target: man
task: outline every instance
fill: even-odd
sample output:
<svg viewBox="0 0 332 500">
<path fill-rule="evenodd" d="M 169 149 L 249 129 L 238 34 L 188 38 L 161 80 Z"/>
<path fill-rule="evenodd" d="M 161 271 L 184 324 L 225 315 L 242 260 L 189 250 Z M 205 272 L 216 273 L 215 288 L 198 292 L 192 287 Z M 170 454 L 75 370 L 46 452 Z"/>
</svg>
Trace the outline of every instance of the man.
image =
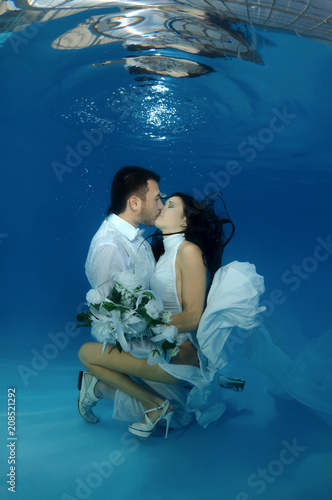
<svg viewBox="0 0 332 500">
<path fill-rule="evenodd" d="M 154 269 L 155 261 L 149 244 L 145 242 L 137 228 L 141 224 L 148 226 L 153 226 L 163 207 L 158 184 L 160 176 L 152 171 L 136 166 L 127 166 L 119 170 L 114 177 L 111 190 L 111 204 L 107 212 L 107 217 L 93 238 L 91 242 L 85 266 L 86 274 L 92 288 L 98 290 L 102 297 L 106 297 L 112 287 L 111 276 L 116 272 L 134 267 L 145 282 L 148 288 L 150 276 Z M 101 398 L 96 396 L 95 389 L 98 380 L 87 372 L 80 372 L 78 387 L 80 391 L 78 403 L 79 411 L 82 417 L 93 424 L 98 421 L 91 409 Z M 106 396 L 113 390 L 99 381 L 97 392 L 99 396 Z"/>
<path fill-rule="evenodd" d="M 111 190 L 111 204 L 107 212 L 107 217 L 92 240 L 85 266 L 86 274 L 92 288 L 99 289 L 105 296 L 111 287 L 110 278 L 114 272 L 121 271 L 133 266 L 135 262 L 142 260 L 145 264 L 145 273 L 151 274 L 155 264 L 150 247 L 140 236 L 141 231 L 137 230 L 139 225 L 153 226 L 163 207 L 161 200 L 161 195 L 158 185 L 160 179 L 159 175 L 140 167 L 133 166 L 123 168 L 115 174 Z"/>
</svg>

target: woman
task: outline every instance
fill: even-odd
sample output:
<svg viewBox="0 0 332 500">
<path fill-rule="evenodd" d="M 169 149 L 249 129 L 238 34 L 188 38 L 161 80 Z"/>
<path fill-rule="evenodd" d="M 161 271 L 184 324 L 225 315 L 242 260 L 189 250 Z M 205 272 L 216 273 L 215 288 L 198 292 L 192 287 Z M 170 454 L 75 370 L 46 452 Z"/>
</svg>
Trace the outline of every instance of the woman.
<svg viewBox="0 0 332 500">
<path fill-rule="evenodd" d="M 208 416 L 200 420 L 203 426 L 219 417 L 224 410 L 224 404 L 220 401 L 218 363 L 214 366 L 202 352 L 196 338 L 195 333 L 204 309 L 207 278 L 210 282 L 219 265 L 223 249 L 233 235 L 234 227 L 229 219 L 220 219 L 215 215 L 212 204 L 201 205 L 189 196 L 175 192 L 166 202 L 163 210 L 157 219 L 156 225 L 162 232 L 165 252 L 157 263 L 156 269 L 151 281 L 151 289 L 157 292 L 162 299 L 166 310 L 172 313 L 171 323 L 178 329 L 177 343 L 180 347 L 179 354 L 169 363 L 162 359 L 153 365 L 147 364 L 147 359 L 153 345 L 149 340 L 135 341 L 132 352 L 120 352 L 110 345 L 102 355 L 99 343 L 88 343 L 83 345 L 79 353 L 80 360 L 90 373 L 94 375 L 95 395 L 102 393 L 103 389 L 110 386 L 118 390 L 115 395 L 115 417 L 124 418 L 120 413 L 135 414 L 144 413 L 143 420 L 129 426 L 129 432 L 146 438 L 163 419 L 166 423 L 166 437 L 172 418 L 176 423 L 171 427 L 178 427 L 189 422 L 192 411 Z M 231 235 L 226 241 L 223 230 L 224 223 L 231 223 L 232 229 Z M 175 413 L 169 399 L 176 401 L 178 406 Z M 192 389 L 188 395 L 184 386 L 189 383 Z M 170 398 L 165 398 L 161 394 L 170 394 Z M 132 377 L 140 379 L 138 384 Z M 174 391 L 170 390 L 173 385 Z"/>
</svg>

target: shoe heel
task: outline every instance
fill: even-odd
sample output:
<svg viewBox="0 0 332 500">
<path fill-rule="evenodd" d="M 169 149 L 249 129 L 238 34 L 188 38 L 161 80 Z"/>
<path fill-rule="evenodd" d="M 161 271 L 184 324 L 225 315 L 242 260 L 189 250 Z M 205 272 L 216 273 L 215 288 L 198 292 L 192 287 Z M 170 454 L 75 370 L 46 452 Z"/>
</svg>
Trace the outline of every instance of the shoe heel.
<svg viewBox="0 0 332 500">
<path fill-rule="evenodd" d="M 238 382 L 231 382 L 222 386 L 222 388 L 229 389 L 238 392 L 243 392 L 245 383 L 245 381 L 240 381 Z"/>
<path fill-rule="evenodd" d="M 224 376 L 225 375 L 220 374 L 219 379 L 219 383 L 221 387 L 221 388 L 228 389 L 238 392 L 243 392 L 245 384 L 245 380 L 240 379 L 236 379 Z"/>
<path fill-rule="evenodd" d="M 239 392 L 243 392 L 245 384 L 245 381 L 243 380 L 241 380 L 237 386 L 237 391 Z"/>
<path fill-rule="evenodd" d="M 171 412 L 165 415 L 164 418 L 166 420 L 166 424 L 165 439 L 166 440 L 168 436 L 168 431 L 170 423 L 174 414 L 174 413 L 172 410 Z"/>
<path fill-rule="evenodd" d="M 240 379 L 235 379 L 235 380 L 231 382 L 228 384 L 230 389 L 235 391 L 238 392 L 243 392 L 245 384 L 245 381 Z"/>
<path fill-rule="evenodd" d="M 78 390 L 81 391 L 82 382 L 83 376 L 83 371 L 81 371 L 79 372 L 78 383 Z"/>
</svg>

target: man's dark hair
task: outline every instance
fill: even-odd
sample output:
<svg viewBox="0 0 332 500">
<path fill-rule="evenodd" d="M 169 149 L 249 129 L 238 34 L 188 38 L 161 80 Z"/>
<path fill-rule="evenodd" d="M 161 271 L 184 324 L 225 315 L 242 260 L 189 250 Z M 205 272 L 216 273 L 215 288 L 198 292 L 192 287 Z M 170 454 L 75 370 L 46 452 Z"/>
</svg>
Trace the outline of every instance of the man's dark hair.
<svg viewBox="0 0 332 500">
<path fill-rule="evenodd" d="M 117 215 L 125 211 L 128 199 L 134 195 L 138 196 L 141 200 L 145 201 L 147 190 L 148 192 L 148 180 L 160 181 L 160 176 L 153 172 L 144 168 L 136 166 L 127 166 L 120 169 L 115 175 L 112 183 L 111 192 L 111 203 L 107 211 L 107 215 L 113 213 Z"/>
</svg>

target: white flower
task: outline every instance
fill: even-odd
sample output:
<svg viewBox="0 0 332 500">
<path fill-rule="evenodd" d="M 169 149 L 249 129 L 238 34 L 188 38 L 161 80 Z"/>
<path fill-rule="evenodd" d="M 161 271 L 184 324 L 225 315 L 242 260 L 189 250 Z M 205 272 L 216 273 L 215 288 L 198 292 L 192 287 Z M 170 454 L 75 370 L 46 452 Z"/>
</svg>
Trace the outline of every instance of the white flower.
<svg viewBox="0 0 332 500">
<path fill-rule="evenodd" d="M 97 341 L 102 342 L 113 340 L 114 338 L 115 329 L 113 324 L 109 321 L 93 321 L 92 324 L 91 334 Z"/>
<path fill-rule="evenodd" d="M 159 342 L 164 340 L 168 340 L 169 342 L 173 342 L 175 339 L 178 333 L 178 329 L 173 325 L 168 326 L 164 325 L 161 325 L 157 326 L 151 327 L 151 329 L 155 334 L 156 335 L 150 338 L 154 342 Z"/>
<path fill-rule="evenodd" d="M 86 297 L 86 299 L 88 303 L 93 304 L 99 304 L 103 302 L 105 298 L 99 289 L 91 289 L 87 292 Z"/>
<path fill-rule="evenodd" d="M 146 320 L 138 315 L 133 311 L 128 311 L 121 314 L 121 319 L 123 327 L 127 335 L 134 338 L 138 337 L 137 333 L 138 334 L 145 331 L 147 327 L 147 323 Z"/>
<path fill-rule="evenodd" d="M 145 305 L 145 309 L 147 313 L 151 318 L 156 319 L 159 317 L 160 313 L 161 312 L 159 307 L 157 301 L 152 299 Z"/>
<path fill-rule="evenodd" d="M 122 305 L 131 309 L 134 308 L 136 301 L 136 296 L 130 293 L 126 292 L 122 294 L 121 303 Z"/>
<path fill-rule="evenodd" d="M 174 348 L 169 350 L 171 357 L 173 357 L 177 355 L 179 351 L 180 350 L 178 346 L 177 346 Z"/>
<path fill-rule="evenodd" d="M 136 274 L 135 273 L 133 269 L 128 269 L 130 270 L 125 270 L 120 272 L 114 273 L 112 276 L 112 281 L 113 283 L 117 282 L 118 283 L 124 288 L 131 291 L 141 286 L 141 284 L 140 280 Z"/>
<path fill-rule="evenodd" d="M 161 315 L 162 319 L 162 322 L 166 324 L 170 322 L 171 320 L 171 314 L 170 312 L 166 312 Z"/>
</svg>

